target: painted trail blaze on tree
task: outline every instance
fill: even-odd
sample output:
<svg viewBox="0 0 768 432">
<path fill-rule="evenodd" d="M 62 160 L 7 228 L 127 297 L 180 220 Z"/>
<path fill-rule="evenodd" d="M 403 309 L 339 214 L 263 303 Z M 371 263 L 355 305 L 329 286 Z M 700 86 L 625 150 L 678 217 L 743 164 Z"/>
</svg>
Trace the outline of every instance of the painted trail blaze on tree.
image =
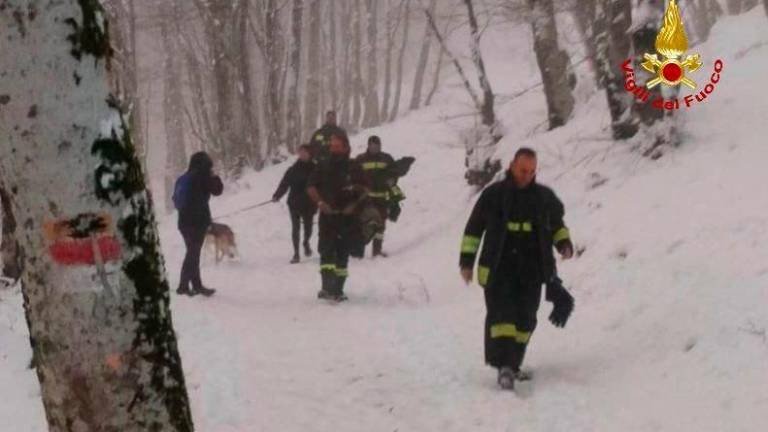
<svg viewBox="0 0 768 432">
<path fill-rule="evenodd" d="M 99 214 L 87 213 L 78 215 L 74 218 L 48 222 L 44 224 L 46 238 L 50 241 L 49 252 L 56 263 L 64 265 L 94 265 L 100 262 L 118 261 L 121 255 L 121 249 L 119 241 L 113 232 L 110 214 Z"/>
<path fill-rule="evenodd" d="M 21 284 L 48 429 L 52 432 L 192 432 L 193 426 L 183 371 L 171 319 L 169 288 L 159 244 L 153 205 L 120 102 L 111 94 L 115 71 L 108 72 L 111 55 L 106 19 L 99 0 L 0 0 L 0 127 L 0 183 L 6 185 L 19 223 L 17 229 L 27 261 Z"/>
</svg>

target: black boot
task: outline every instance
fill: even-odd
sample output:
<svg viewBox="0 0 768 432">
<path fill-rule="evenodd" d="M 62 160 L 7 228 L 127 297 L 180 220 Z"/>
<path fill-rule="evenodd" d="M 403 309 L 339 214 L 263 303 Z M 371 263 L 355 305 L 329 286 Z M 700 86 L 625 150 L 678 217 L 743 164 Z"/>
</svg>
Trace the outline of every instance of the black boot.
<svg viewBox="0 0 768 432">
<path fill-rule="evenodd" d="M 383 240 L 379 239 L 374 239 L 373 242 L 373 256 L 375 257 L 379 256 L 381 257 L 385 257 L 389 256 L 387 254 L 383 252 Z"/>
<path fill-rule="evenodd" d="M 344 293 L 344 287 L 347 277 L 345 276 L 336 276 L 335 286 L 336 290 L 336 301 L 340 301 L 339 302 L 348 300 L 348 297 Z"/>
<path fill-rule="evenodd" d="M 209 297 L 213 295 L 216 291 L 215 289 L 208 288 L 202 285 L 192 289 L 193 292 L 194 290 L 195 294 L 200 294 L 206 297 Z"/>
<path fill-rule="evenodd" d="M 308 239 L 304 241 L 303 245 L 304 249 L 304 253 L 305 257 L 311 257 L 313 254 L 313 252 L 310 246 L 309 240 Z"/>
<path fill-rule="evenodd" d="M 333 299 L 336 293 L 335 290 L 336 277 L 335 274 L 329 271 L 322 271 L 321 274 L 321 280 L 322 286 L 320 291 L 318 292 L 317 297 L 320 299 Z"/>
<path fill-rule="evenodd" d="M 290 262 L 291 264 L 295 264 L 300 262 L 300 257 L 298 253 L 299 252 L 296 252 Z"/>
<path fill-rule="evenodd" d="M 193 296 L 197 294 L 197 292 L 193 290 L 190 290 L 189 286 L 188 285 L 186 286 L 179 286 L 176 291 L 178 295 L 184 295 Z"/>
</svg>

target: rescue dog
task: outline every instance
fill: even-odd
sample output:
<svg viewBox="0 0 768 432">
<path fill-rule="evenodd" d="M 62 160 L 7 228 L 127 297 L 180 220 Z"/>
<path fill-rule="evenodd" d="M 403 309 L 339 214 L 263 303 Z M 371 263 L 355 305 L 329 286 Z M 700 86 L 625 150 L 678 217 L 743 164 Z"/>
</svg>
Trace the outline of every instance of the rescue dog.
<svg viewBox="0 0 768 432">
<path fill-rule="evenodd" d="M 206 233 L 205 240 L 206 245 L 214 251 L 216 264 L 220 263 L 225 256 L 234 259 L 236 255 L 239 256 L 236 244 L 234 232 L 232 230 L 228 225 L 220 223 L 212 222 Z"/>
</svg>

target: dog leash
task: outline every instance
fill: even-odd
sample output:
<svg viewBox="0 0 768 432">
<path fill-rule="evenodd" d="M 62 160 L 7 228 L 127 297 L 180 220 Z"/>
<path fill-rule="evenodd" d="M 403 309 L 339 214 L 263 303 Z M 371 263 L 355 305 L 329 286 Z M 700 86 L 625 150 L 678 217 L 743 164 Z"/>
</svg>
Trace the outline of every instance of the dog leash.
<svg viewBox="0 0 768 432">
<path fill-rule="evenodd" d="M 269 200 L 261 203 L 246 207 L 242 209 L 236 211 L 213 218 L 213 220 L 218 220 L 229 217 L 260 207 L 264 206 L 268 204 L 273 203 L 273 200 Z"/>
</svg>

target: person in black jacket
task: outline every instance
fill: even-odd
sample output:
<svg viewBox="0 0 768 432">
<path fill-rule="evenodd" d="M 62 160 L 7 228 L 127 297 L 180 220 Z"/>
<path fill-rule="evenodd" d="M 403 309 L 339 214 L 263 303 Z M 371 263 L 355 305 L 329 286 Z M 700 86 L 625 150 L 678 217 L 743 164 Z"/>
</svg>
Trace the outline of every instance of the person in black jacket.
<svg viewBox="0 0 768 432">
<path fill-rule="evenodd" d="M 528 343 L 537 323 L 537 313 L 540 303 L 542 283 L 547 283 L 547 300 L 556 299 L 557 316 L 549 318 L 554 324 L 562 327 L 573 307 L 573 300 L 557 279 L 553 244 L 565 260 L 574 254 L 569 232 L 563 221 L 564 207 L 553 191 L 535 181 L 537 159 L 534 150 L 522 148 L 516 154 L 506 179 L 493 184 L 485 189 L 476 203 L 465 229 L 460 256 L 460 267 L 463 281 L 471 283 L 476 257 L 482 241 L 477 274 L 479 284 L 484 288 L 487 312 L 485 327 L 485 362 L 498 369 L 498 382 L 503 389 L 513 389 L 515 381 L 530 378 L 520 370 Z"/>
<path fill-rule="evenodd" d="M 373 206 L 377 209 L 380 214 L 382 223 L 380 229 L 374 234 L 372 252 L 373 256 L 388 257 L 383 250 L 383 243 L 390 200 L 390 191 L 394 185 L 396 177 L 395 171 L 395 161 L 391 155 L 381 151 L 381 140 L 377 135 L 369 136 L 366 153 L 359 154 L 356 160 L 362 169 L 369 189 L 369 197 Z"/>
<path fill-rule="evenodd" d="M 204 152 L 199 152 L 192 155 L 187 172 L 177 179 L 174 189 L 173 200 L 175 206 L 178 211 L 178 228 L 183 236 L 186 247 L 186 253 L 182 267 L 180 280 L 177 293 L 192 296 L 198 294 L 209 296 L 213 294 L 215 290 L 204 287 L 201 280 L 200 269 L 200 257 L 205 238 L 206 232 L 212 220 L 209 202 L 211 195 L 218 196 L 223 193 L 223 184 L 220 178 L 213 173 L 213 163 L 209 155 Z"/>
<path fill-rule="evenodd" d="M 347 139 L 347 132 L 342 128 L 337 125 L 337 116 L 335 111 L 327 111 L 324 125 L 313 133 L 309 143 L 313 160 L 320 161 L 327 159 L 329 155 L 329 149 L 331 136 L 335 134 L 341 136 Z"/>
<path fill-rule="evenodd" d="M 331 137 L 328 159 L 320 162 L 308 180 L 308 194 L 321 212 L 319 219 L 319 245 L 322 287 L 318 294 L 318 298 L 340 302 L 347 299 L 344 293 L 344 285 L 348 275 L 348 265 L 350 249 L 350 241 L 355 225 L 355 215 L 359 206 L 366 197 L 367 192 L 359 168 L 354 160 L 350 160 L 350 146 L 345 134 L 335 133 Z"/>
<path fill-rule="evenodd" d="M 301 225 L 303 224 L 304 230 L 303 244 L 305 256 L 312 256 L 312 250 L 309 243 L 312 235 L 313 221 L 317 208 L 307 194 L 307 182 L 310 175 L 315 170 L 315 164 L 311 158 L 309 145 L 301 145 L 298 151 L 298 159 L 285 173 L 273 197 L 273 201 L 277 202 L 288 192 L 288 204 L 292 226 L 292 238 L 294 253 L 291 263 L 296 263 L 300 262 L 299 245 Z"/>
</svg>

